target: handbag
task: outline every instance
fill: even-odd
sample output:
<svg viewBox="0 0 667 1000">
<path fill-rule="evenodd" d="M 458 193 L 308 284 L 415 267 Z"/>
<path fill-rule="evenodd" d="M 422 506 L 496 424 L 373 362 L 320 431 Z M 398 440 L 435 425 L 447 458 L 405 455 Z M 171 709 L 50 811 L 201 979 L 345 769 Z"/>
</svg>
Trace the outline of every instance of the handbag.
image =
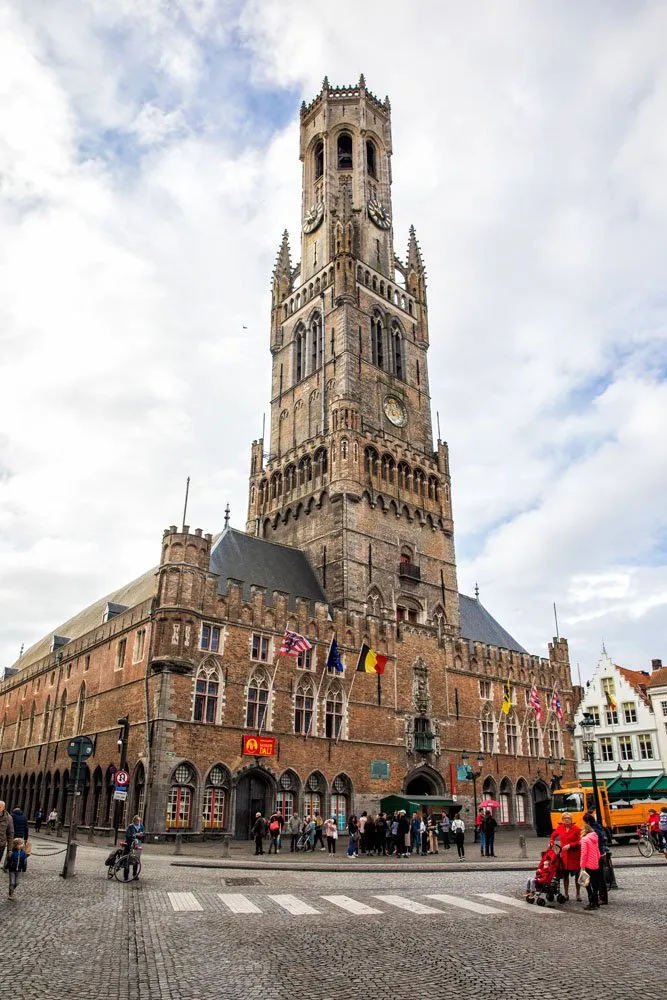
<svg viewBox="0 0 667 1000">
<path fill-rule="evenodd" d="M 577 881 L 580 886 L 587 887 L 590 883 L 591 879 L 589 874 L 585 869 L 581 869 L 578 876 Z"/>
</svg>

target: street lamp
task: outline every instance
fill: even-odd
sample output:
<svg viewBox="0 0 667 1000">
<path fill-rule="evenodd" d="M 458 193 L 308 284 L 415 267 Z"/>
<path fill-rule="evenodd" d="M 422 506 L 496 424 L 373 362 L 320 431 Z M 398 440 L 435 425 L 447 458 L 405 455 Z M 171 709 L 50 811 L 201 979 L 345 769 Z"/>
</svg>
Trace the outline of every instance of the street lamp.
<svg viewBox="0 0 667 1000">
<path fill-rule="evenodd" d="M 621 783 L 624 787 L 625 793 L 625 797 L 629 806 L 630 805 L 629 794 L 629 788 L 633 771 L 631 763 L 628 763 L 627 770 L 624 770 L 620 762 L 617 767 L 617 772 Z"/>
<path fill-rule="evenodd" d="M 551 790 L 554 791 L 561 788 L 561 784 L 566 763 L 565 757 L 561 757 L 558 762 L 553 756 L 549 756 L 548 763 L 552 771 Z M 560 765 L 560 774 L 555 774 L 554 769 L 557 763 Z"/>
<path fill-rule="evenodd" d="M 477 818 L 477 804 L 476 781 L 481 774 L 483 765 L 485 760 L 484 755 L 480 752 L 477 757 L 478 770 L 474 771 L 468 763 L 470 757 L 467 751 L 463 751 L 461 759 L 467 767 L 469 780 L 472 780 L 473 785 L 474 817 Z M 477 828 L 475 825 L 474 832 L 474 842 L 477 842 Z"/>
<path fill-rule="evenodd" d="M 595 806 L 598 822 L 603 825 L 604 821 L 602 812 L 595 768 L 595 721 L 592 715 L 588 712 L 584 713 L 580 724 L 582 735 L 583 752 L 587 754 L 590 765 Z"/>
</svg>

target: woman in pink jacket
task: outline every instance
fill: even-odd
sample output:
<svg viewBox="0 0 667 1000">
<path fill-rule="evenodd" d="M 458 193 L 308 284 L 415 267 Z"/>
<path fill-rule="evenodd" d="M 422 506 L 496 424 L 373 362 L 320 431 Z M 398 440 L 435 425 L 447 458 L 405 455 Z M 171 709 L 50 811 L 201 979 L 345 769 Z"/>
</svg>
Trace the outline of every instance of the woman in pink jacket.
<svg viewBox="0 0 667 1000">
<path fill-rule="evenodd" d="M 588 910 L 599 909 L 600 854 L 598 838 L 596 833 L 587 822 L 582 822 L 583 835 L 581 841 L 581 856 L 580 861 L 581 869 L 586 871 L 591 879 L 586 887 L 589 901 L 583 909 Z"/>
</svg>

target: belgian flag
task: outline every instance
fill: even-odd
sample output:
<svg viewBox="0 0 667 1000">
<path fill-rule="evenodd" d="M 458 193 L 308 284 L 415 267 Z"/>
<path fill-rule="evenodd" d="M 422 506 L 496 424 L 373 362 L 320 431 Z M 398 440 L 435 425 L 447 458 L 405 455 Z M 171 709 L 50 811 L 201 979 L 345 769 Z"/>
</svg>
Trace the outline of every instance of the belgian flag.
<svg viewBox="0 0 667 1000">
<path fill-rule="evenodd" d="M 378 653 L 363 643 L 359 656 L 356 668 L 356 672 L 374 673 L 381 676 L 384 672 L 388 657 Z"/>
</svg>

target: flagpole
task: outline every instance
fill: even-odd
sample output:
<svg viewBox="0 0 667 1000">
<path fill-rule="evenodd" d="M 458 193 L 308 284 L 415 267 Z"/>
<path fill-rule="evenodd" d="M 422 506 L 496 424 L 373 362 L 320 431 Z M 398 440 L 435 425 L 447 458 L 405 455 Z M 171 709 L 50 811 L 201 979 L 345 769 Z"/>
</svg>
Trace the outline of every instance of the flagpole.
<svg viewBox="0 0 667 1000">
<path fill-rule="evenodd" d="M 349 708 L 352 690 L 353 689 L 355 678 L 356 680 L 357 671 L 355 670 L 347 697 L 346 715 L 349 723 Z M 334 745 L 337 745 L 340 739 L 342 733 L 343 727 L 342 724 L 338 735 Z"/>
<path fill-rule="evenodd" d="M 311 714 L 311 718 L 308 729 L 309 730 L 305 733 L 307 739 L 310 734 L 312 729 L 312 724 L 319 705 L 319 698 L 324 678 L 327 671 L 327 660 L 325 662 L 322 675 L 316 694 L 314 708 L 313 712 Z"/>
<path fill-rule="evenodd" d="M 266 710 L 262 718 L 261 724 L 258 731 L 258 735 L 261 735 L 264 724 L 270 708 L 272 707 L 273 690 L 280 657 L 280 653 L 277 653 L 276 662 L 270 684 L 267 702 Z"/>
</svg>

